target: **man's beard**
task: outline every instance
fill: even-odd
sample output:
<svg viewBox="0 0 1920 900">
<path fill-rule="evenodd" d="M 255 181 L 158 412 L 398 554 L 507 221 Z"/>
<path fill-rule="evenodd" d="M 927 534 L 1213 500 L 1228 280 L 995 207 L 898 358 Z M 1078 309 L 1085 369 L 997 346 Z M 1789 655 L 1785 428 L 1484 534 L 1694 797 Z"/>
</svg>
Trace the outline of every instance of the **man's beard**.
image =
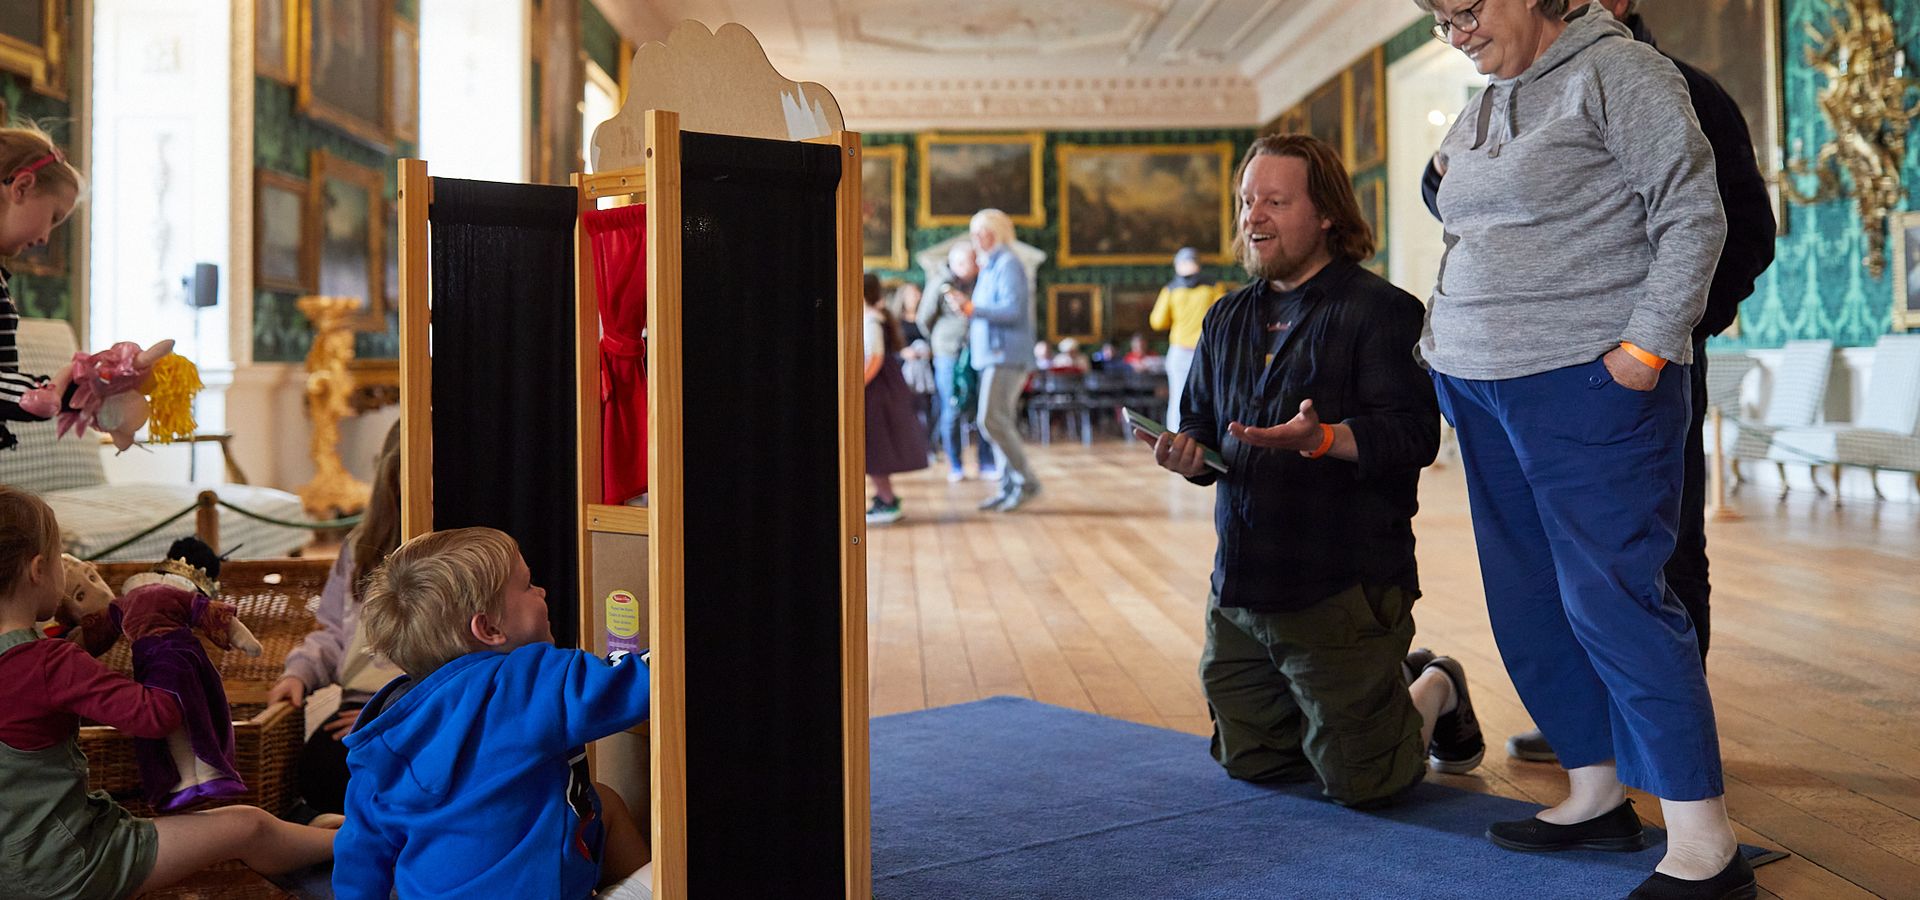
<svg viewBox="0 0 1920 900">
<path fill-rule="evenodd" d="M 1245 230 L 1238 228 L 1235 237 L 1235 251 L 1238 262 L 1250 276 L 1265 281 L 1275 281 L 1298 270 L 1305 258 L 1286 254 L 1281 247 L 1271 259 L 1264 260 L 1258 255 L 1250 241 Z M 1278 238 L 1271 238 L 1268 242 L 1277 244 Z"/>
</svg>

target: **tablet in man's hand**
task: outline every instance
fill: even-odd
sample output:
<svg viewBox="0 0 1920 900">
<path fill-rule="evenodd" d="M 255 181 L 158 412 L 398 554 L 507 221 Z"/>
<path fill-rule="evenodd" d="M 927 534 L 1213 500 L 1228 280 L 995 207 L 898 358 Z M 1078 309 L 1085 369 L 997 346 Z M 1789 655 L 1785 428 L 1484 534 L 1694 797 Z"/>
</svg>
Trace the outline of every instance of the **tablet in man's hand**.
<svg viewBox="0 0 1920 900">
<path fill-rule="evenodd" d="M 1130 423 L 1157 438 L 1168 430 L 1162 424 L 1130 409 L 1124 411 Z M 1203 446 L 1205 464 L 1221 473 L 1225 473 L 1229 470 L 1222 457 L 1213 449 Z"/>
</svg>

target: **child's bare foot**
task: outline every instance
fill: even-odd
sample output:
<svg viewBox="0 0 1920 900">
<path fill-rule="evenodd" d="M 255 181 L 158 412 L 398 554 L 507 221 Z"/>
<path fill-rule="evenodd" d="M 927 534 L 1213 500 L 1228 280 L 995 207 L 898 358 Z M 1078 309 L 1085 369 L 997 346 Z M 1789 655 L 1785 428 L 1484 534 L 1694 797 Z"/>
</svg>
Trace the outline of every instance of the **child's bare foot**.
<svg viewBox="0 0 1920 900">
<path fill-rule="evenodd" d="M 340 814 L 323 813 L 317 816 L 307 824 L 313 827 L 331 830 L 338 830 L 345 823 L 345 817 Z"/>
</svg>

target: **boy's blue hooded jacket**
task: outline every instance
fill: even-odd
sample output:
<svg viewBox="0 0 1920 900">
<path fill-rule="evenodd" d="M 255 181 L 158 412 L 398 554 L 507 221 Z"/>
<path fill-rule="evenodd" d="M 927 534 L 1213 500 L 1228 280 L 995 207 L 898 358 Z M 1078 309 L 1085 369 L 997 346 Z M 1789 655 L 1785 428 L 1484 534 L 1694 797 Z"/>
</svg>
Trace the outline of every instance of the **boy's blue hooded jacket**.
<svg viewBox="0 0 1920 900">
<path fill-rule="evenodd" d="M 602 832 L 598 800 L 586 771 L 583 745 L 646 720 L 649 710 L 649 672 L 635 657 L 611 666 L 584 652 L 535 643 L 507 653 L 474 652 L 447 663 L 416 683 L 403 675 L 377 693 L 344 743 L 349 750 L 346 822 L 335 841 L 334 894 L 342 900 L 386 900 L 395 888 L 400 898 L 587 898 L 598 882 Z"/>
</svg>

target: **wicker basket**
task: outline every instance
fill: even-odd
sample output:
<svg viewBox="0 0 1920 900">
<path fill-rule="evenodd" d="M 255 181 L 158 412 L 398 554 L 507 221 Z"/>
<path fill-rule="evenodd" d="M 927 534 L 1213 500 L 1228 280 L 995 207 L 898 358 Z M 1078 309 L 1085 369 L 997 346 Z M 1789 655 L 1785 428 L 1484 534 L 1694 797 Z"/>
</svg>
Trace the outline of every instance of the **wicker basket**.
<svg viewBox="0 0 1920 900">
<path fill-rule="evenodd" d="M 222 675 L 234 717 L 236 768 L 249 789 L 245 795 L 214 805 L 255 804 L 277 815 L 287 813 L 296 796 L 292 773 L 304 734 L 304 714 L 284 702 L 267 706 L 265 695 L 282 673 L 286 656 L 315 628 L 315 608 L 333 561 L 326 559 L 271 559 L 227 562 L 222 568 L 222 599 L 232 604 L 264 649 L 259 657 L 208 647 L 209 656 Z M 154 815 L 142 796 L 130 738 L 110 726 L 90 725 L 80 728 L 79 745 L 88 758 L 91 787 L 104 790 L 137 816 Z M 128 576 L 151 569 L 148 563 L 100 564 L 102 577 L 117 590 Z M 131 675 L 130 643 L 122 639 L 102 660 L 112 668 Z"/>
</svg>

